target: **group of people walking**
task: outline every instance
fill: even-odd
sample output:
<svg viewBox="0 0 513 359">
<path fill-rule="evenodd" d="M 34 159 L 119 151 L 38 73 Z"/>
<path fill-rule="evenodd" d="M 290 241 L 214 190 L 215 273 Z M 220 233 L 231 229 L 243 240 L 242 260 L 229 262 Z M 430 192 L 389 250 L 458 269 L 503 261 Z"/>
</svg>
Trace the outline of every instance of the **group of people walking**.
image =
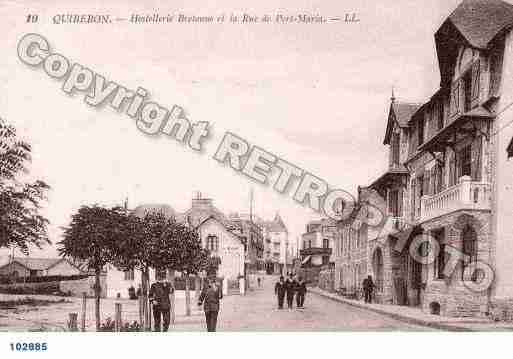
<svg viewBox="0 0 513 359">
<path fill-rule="evenodd" d="M 294 296 L 296 297 L 296 302 L 297 308 L 303 308 L 307 289 L 306 288 L 306 283 L 301 276 L 296 279 L 296 276 L 291 273 L 289 273 L 286 279 L 282 275 L 279 280 L 275 285 L 275 295 L 277 296 L 278 304 L 278 309 L 283 309 L 285 297 L 286 299 L 288 308 L 291 309 L 293 308 Z"/>
</svg>

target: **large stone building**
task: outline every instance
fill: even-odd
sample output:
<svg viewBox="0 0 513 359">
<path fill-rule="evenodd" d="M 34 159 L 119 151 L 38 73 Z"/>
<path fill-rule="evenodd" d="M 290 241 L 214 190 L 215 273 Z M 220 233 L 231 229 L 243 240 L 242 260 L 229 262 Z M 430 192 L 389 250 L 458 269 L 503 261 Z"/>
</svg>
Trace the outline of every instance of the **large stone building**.
<svg viewBox="0 0 513 359">
<path fill-rule="evenodd" d="M 425 311 L 450 316 L 482 316 L 494 311 L 508 312 L 513 295 L 513 201 L 513 162 L 509 160 L 508 146 L 512 140 L 513 94 L 513 5 L 497 0 L 466 0 L 460 4 L 435 33 L 435 41 L 440 73 L 440 88 L 425 103 L 413 104 L 398 101 L 392 96 L 384 142 L 389 149 L 388 169 L 367 188 L 383 207 L 366 204 L 359 205 L 380 210 L 383 220 L 381 224 L 367 227 L 366 272 L 373 276 L 377 285 L 377 300 L 384 303 L 418 306 Z M 431 259 L 424 261 L 415 260 L 409 250 L 419 237 L 432 239 L 436 245 L 425 243 L 413 251 L 414 255 Z M 342 270 L 339 285 L 352 283 L 347 277 L 355 277 L 354 270 Z M 356 259 L 343 262 L 354 267 Z M 493 275 L 491 286 L 483 285 Z M 359 275 L 353 282 L 361 280 Z M 361 259 L 360 252 L 355 258 Z"/>
</svg>

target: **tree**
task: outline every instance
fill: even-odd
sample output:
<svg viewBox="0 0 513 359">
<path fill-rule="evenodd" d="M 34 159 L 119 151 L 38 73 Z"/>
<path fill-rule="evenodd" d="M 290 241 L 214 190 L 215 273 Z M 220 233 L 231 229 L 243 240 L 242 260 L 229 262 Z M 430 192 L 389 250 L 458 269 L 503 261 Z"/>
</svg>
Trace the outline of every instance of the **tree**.
<svg viewBox="0 0 513 359">
<path fill-rule="evenodd" d="M 120 269 L 135 269 L 141 271 L 141 289 L 144 304 L 143 309 L 145 323 L 145 328 L 149 330 L 149 315 L 148 300 L 149 274 L 150 268 L 164 270 L 175 268 L 177 263 L 180 259 L 180 247 L 179 240 L 183 229 L 183 225 L 179 224 L 172 218 L 168 217 L 160 211 L 156 210 L 148 210 L 141 218 L 131 213 L 129 216 L 128 226 L 127 231 L 128 235 L 118 242 L 115 251 L 114 265 Z"/>
<path fill-rule="evenodd" d="M 88 268 L 94 270 L 95 274 L 95 308 L 96 330 L 99 331 L 100 327 L 100 306 L 101 288 L 100 277 L 102 272 L 108 263 L 113 260 L 117 243 L 122 241 L 127 234 L 128 223 L 128 219 L 124 209 L 120 207 L 106 208 L 96 205 L 91 206 L 83 206 L 79 208 L 78 212 L 73 215 L 70 225 L 64 228 L 64 235 L 62 240 L 58 244 L 58 250 L 61 256 L 86 263 Z"/>
<path fill-rule="evenodd" d="M 192 274 L 198 276 L 200 272 L 204 271 L 208 274 L 215 273 L 217 270 L 219 264 L 218 257 L 212 257 L 209 250 L 202 248 L 198 232 L 194 229 L 190 227 L 185 227 L 180 241 L 181 247 L 180 253 L 181 257 L 177 264 L 176 269 L 182 272 L 185 278 L 186 315 L 191 316 L 190 283 L 190 275 Z M 198 285 L 197 280 L 195 285 Z"/>
<path fill-rule="evenodd" d="M 48 220 L 43 216 L 39 214 L 41 207 L 40 202 L 46 199 L 46 193 L 50 187 L 40 179 L 30 183 L 23 175 L 28 172 L 27 165 L 31 159 L 31 146 L 26 142 L 19 139 L 13 126 L 8 125 L 0 117 L 0 247 L 7 247 L 16 246 L 25 254 L 29 254 L 29 245 L 34 245 L 39 248 L 45 244 L 50 244 L 47 233 Z"/>
</svg>

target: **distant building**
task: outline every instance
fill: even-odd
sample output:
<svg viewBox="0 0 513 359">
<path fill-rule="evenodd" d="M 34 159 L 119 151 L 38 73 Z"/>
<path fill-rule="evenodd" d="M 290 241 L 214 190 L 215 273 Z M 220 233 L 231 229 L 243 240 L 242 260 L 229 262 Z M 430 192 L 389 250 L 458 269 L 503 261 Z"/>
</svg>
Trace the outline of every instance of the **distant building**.
<svg viewBox="0 0 513 359">
<path fill-rule="evenodd" d="M 8 276 L 18 278 L 23 278 L 49 276 L 68 276 L 86 274 L 66 259 L 62 258 L 42 258 L 20 257 L 10 257 L 4 261 L 0 268 L 0 276 Z"/>
<path fill-rule="evenodd" d="M 230 215 L 229 219 L 233 227 L 233 232 L 238 234 L 243 241 L 245 248 L 245 256 L 246 268 L 250 273 L 264 269 L 264 245 L 263 228 L 260 219 L 252 215 L 246 214 L 235 213 Z"/>
<path fill-rule="evenodd" d="M 300 254 L 302 267 L 317 267 L 325 265 L 334 264 L 333 247 L 334 249 L 335 238 L 337 234 L 337 223 L 330 219 L 325 218 L 325 219 L 310 221 L 306 226 L 306 232 L 301 235 L 301 247 L 299 252 Z"/>
<path fill-rule="evenodd" d="M 262 224 L 264 232 L 264 256 L 265 268 L 268 273 L 281 274 L 286 272 L 288 267 L 291 267 L 292 263 L 292 259 L 290 255 L 290 250 L 288 236 L 288 230 L 278 212 L 272 221 L 263 221 Z"/>
</svg>

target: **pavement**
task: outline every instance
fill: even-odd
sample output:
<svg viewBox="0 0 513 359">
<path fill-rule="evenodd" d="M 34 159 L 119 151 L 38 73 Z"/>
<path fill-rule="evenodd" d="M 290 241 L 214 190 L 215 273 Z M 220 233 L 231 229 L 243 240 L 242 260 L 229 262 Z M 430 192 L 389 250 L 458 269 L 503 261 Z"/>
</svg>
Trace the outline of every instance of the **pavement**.
<svg viewBox="0 0 513 359">
<path fill-rule="evenodd" d="M 317 288 L 309 288 L 309 293 L 340 303 L 342 305 L 346 305 L 372 312 L 407 323 L 431 328 L 440 330 L 453 331 L 513 331 L 513 323 L 497 322 L 484 318 L 455 318 L 429 314 L 424 312 L 419 308 L 414 307 L 380 304 L 369 304 L 362 301 L 348 299 L 336 294 Z"/>
<path fill-rule="evenodd" d="M 348 300 L 333 294 L 310 288 L 306 296 L 304 309 L 277 309 L 277 300 L 274 294 L 274 286 L 277 276 L 265 276 L 261 287 L 255 286 L 244 295 L 231 295 L 223 297 L 218 320 L 218 331 L 233 332 L 270 332 L 329 331 L 426 331 L 449 330 L 509 330 L 513 329 L 505 326 L 499 328 L 496 323 L 461 320 L 454 321 L 443 317 L 427 315 L 414 308 L 373 304 L 367 305 L 361 302 Z M 81 298 L 66 298 L 69 302 L 37 307 L 19 307 L 15 309 L 0 310 L 0 331 L 65 331 L 69 313 L 80 313 Z M 197 307 L 192 292 L 192 312 L 190 316 L 185 316 L 185 299 L 176 299 L 176 319 L 169 331 L 206 331 L 205 318 L 201 308 Z M 122 317 L 124 321 L 138 320 L 138 301 L 111 299 L 102 299 L 101 303 L 102 321 L 109 317 L 114 318 L 115 303 L 122 303 Z M 94 331 L 94 299 L 88 299 L 86 313 L 86 331 Z M 25 296 L 0 295 L 0 300 L 10 300 Z M 57 300 L 62 298 L 47 296 L 30 296 L 48 300 Z"/>
</svg>

